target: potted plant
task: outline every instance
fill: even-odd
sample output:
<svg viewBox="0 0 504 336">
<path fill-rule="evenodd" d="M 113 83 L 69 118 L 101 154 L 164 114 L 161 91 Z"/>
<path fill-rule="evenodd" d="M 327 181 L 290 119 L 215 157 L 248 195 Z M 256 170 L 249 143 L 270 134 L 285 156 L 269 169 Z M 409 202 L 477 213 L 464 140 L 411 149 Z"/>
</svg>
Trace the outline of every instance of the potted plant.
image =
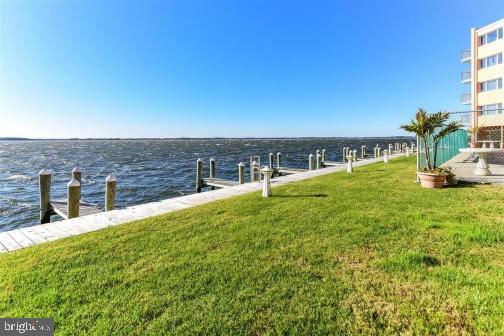
<svg viewBox="0 0 504 336">
<path fill-rule="evenodd" d="M 424 109 L 419 109 L 416 114 L 414 119 L 407 125 L 402 125 L 401 128 L 408 132 L 416 134 L 423 145 L 426 165 L 423 171 L 418 173 L 421 182 L 421 186 L 425 188 L 442 188 L 445 184 L 448 173 L 446 169 L 437 167 L 437 155 L 439 143 L 443 137 L 462 128 L 461 124 L 455 121 L 449 122 L 449 113 L 445 112 L 439 112 L 432 114 L 428 114 Z"/>
<path fill-rule="evenodd" d="M 476 138 L 478 133 L 480 129 L 479 127 L 473 127 L 468 129 L 468 133 L 470 134 L 471 138 L 471 140 L 469 144 L 470 148 L 475 148 L 477 147 L 476 142 Z"/>
</svg>

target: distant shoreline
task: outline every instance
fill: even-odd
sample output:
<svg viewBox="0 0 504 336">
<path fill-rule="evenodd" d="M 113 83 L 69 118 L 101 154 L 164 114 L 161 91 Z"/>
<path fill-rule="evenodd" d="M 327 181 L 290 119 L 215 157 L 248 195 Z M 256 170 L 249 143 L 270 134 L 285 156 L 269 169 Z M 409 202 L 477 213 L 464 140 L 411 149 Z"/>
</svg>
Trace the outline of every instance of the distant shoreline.
<svg viewBox="0 0 504 336">
<path fill-rule="evenodd" d="M 411 136 L 368 136 L 370 137 L 362 136 L 342 136 L 340 137 L 188 137 L 166 138 L 32 138 L 10 137 L 0 137 L 0 141 L 49 141 L 82 141 L 97 140 L 95 141 L 112 140 L 141 140 L 139 141 L 148 140 L 209 140 L 213 139 L 220 140 L 259 140 L 282 139 L 346 139 L 350 138 L 355 139 L 379 139 L 383 138 L 394 139 L 411 139 Z"/>
</svg>

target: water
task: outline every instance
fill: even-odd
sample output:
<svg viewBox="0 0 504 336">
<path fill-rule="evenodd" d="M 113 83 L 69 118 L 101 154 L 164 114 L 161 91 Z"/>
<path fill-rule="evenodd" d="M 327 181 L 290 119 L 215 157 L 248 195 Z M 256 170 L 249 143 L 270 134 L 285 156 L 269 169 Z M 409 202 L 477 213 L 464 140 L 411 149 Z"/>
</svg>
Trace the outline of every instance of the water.
<svg viewBox="0 0 504 336">
<path fill-rule="evenodd" d="M 52 140 L 22 141 L 0 141 L 0 231 L 38 224 L 39 213 L 38 204 L 38 171 L 45 167 L 52 171 L 52 199 L 64 199 L 66 195 L 66 186 L 71 176 L 71 170 L 78 165 L 82 171 L 82 197 L 84 201 L 103 207 L 104 199 L 104 182 L 107 175 L 113 172 L 117 178 L 117 195 L 116 204 L 118 208 L 180 196 L 194 192 L 195 184 L 195 162 L 198 157 L 204 159 L 204 174 L 208 175 L 208 161 L 211 156 L 216 159 L 217 177 L 237 180 L 238 172 L 237 164 L 241 161 L 247 162 L 250 156 L 261 155 L 261 164 L 267 163 L 269 152 L 282 152 L 283 165 L 298 168 L 307 168 L 307 155 L 323 148 L 327 149 L 327 160 L 342 161 L 341 152 L 343 146 L 351 146 L 360 151 L 360 145 L 368 145 L 368 154 L 377 143 L 384 149 L 389 143 L 411 141 L 411 138 L 324 138 L 300 139 L 178 139 L 156 140 Z M 247 165 L 246 174 L 249 181 Z M 58 218 L 54 215 L 52 221 Z"/>
</svg>

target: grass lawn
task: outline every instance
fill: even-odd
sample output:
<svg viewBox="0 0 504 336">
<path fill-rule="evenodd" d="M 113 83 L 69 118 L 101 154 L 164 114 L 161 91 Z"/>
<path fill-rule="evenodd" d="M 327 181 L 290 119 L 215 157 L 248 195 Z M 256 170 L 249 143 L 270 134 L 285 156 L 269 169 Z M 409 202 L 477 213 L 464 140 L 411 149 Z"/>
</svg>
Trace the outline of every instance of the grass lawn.
<svg viewBox="0 0 504 336">
<path fill-rule="evenodd" d="M 0 317 L 54 317 L 58 334 L 226 334 L 388 334 L 403 333 L 426 334 L 504 334 L 504 188 L 488 186 L 463 186 L 438 190 L 424 190 L 414 183 L 414 158 L 401 158 L 386 164 L 381 163 L 356 168 L 353 174 L 337 173 L 273 189 L 274 198 L 262 198 L 259 192 L 9 253 L 0 255 Z"/>
</svg>

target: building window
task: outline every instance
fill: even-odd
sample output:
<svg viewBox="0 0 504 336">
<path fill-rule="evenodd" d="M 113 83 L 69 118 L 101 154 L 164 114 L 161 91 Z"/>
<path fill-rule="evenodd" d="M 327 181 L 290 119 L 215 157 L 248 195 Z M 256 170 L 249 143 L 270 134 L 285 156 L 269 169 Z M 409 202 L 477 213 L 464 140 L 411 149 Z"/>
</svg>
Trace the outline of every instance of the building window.
<svg viewBox="0 0 504 336">
<path fill-rule="evenodd" d="M 484 45 L 495 41 L 503 38 L 503 28 L 499 28 L 484 35 L 480 36 L 480 45 Z"/>
<path fill-rule="evenodd" d="M 500 79 L 496 79 L 487 81 L 480 83 L 480 92 L 489 91 L 500 89 L 502 89 L 502 78 L 498 78 Z"/>
<path fill-rule="evenodd" d="M 481 59 L 480 62 L 480 67 L 481 69 L 486 68 L 500 64 L 502 64 L 502 53 L 500 53 Z"/>
<path fill-rule="evenodd" d="M 497 103 L 499 104 L 494 104 L 484 105 L 481 107 L 482 113 L 482 115 L 487 115 L 504 114 L 503 108 L 503 104 L 501 103 Z"/>
</svg>

